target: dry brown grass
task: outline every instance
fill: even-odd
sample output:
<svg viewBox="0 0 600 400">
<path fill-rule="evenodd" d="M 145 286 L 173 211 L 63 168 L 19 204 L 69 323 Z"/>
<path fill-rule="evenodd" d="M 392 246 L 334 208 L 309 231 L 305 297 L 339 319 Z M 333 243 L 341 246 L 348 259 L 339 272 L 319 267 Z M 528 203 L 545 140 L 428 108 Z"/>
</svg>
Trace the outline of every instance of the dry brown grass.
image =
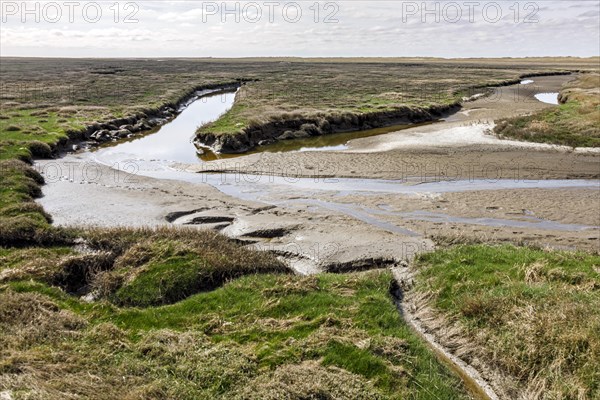
<svg viewBox="0 0 600 400">
<path fill-rule="evenodd" d="M 374 400 L 383 398 L 382 394 L 377 393 L 371 382 L 357 375 L 336 367 L 324 367 L 313 361 L 295 365 L 285 365 L 268 374 L 250 382 L 237 394 L 231 398 L 237 399 L 260 400 L 274 400 L 285 399 L 294 400 L 317 399 L 358 400 Z"/>
<path fill-rule="evenodd" d="M 587 73 L 579 75 L 578 79 L 564 87 L 559 96 L 561 104 L 558 108 L 542 111 L 530 116 L 525 116 L 499 121 L 494 132 L 503 137 L 516 138 L 522 140 L 557 144 L 575 147 L 600 147 L 600 73 Z"/>
<path fill-rule="evenodd" d="M 556 252 L 506 246 L 462 245 L 424 256 L 419 263 L 421 273 L 417 290 L 424 295 L 429 294 L 429 303 L 446 322 L 441 332 L 447 334 L 452 331 L 461 341 L 452 340 L 454 346 L 469 359 L 477 358 L 518 384 L 508 390 L 512 397 L 528 399 L 596 399 L 600 393 L 600 277 L 598 271 L 600 257 L 581 253 Z"/>
</svg>

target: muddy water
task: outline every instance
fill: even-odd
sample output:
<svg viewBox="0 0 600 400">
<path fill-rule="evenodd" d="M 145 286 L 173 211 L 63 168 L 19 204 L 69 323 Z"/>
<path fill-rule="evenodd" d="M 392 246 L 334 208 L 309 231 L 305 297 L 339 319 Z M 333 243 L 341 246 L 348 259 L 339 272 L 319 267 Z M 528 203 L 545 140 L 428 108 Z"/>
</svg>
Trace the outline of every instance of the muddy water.
<svg viewBox="0 0 600 400">
<path fill-rule="evenodd" d="M 381 135 L 388 133 L 401 131 L 407 129 L 430 124 L 433 122 L 419 124 L 411 124 L 395 125 L 381 128 L 332 134 L 328 135 L 298 139 L 281 141 L 268 145 L 262 146 L 244 154 L 218 154 L 208 151 L 199 157 L 204 161 L 212 161 L 222 159 L 227 159 L 263 152 L 284 152 L 297 151 L 301 152 L 306 151 L 337 151 L 346 150 L 348 147 L 347 143 L 353 139 L 364 138 Z"/>
<path fill-rule="evenodd" d="M 410 212 L 391 214 L 399 216 L 406 220 L 414 220 L 434 222 L 455 223 L 470 225 L 478 225 L 496 227 L 524 228 L 544 230 L 569 231 L 581 231 L 594 229 L 598 229 L 599 227 L 577 224 L 566 224 L 545 220 L 532 216 L 522 216 L 526 221 L 517 220 L 494 218 L 470 218 L 451 216 L 446 214 L 423 211 Z"/>
<path fill-rule="evenodd" d="M 176 170 L 163 165 L 160 169 L 139 169 L 142 175 L 160 179 L 180 180 L 190 183 L 204 183 L 215 187 L 224 193 L 241 199 L 265 201 L 275 196 L 308 195 L 321 192 L 333 192 L 339 196 L 347 196 L 357 194 L 380 194 L 425 195 L 479 191 L 517 189 L 599 188 L 599 182 L 595 180 L 513 180 L 509 179 L 497 180 L 469 180 L 437 181 L 422 183 L 417 183 L 409 181 L 353 178 L 305 178 L 278 176 L 228 173 L 194 173 Z M 102 162 L 101 158 L 96 160 Z"/>
<path fill-rule="evenodd" d="M 203 124 L 214 121 L 231 108 L 234 102 L 235 96 L 235 91 L 213 94 L 214 90 L 208 90 L 198 94 L 201 97 L 187 105 L 175 119 L 142 137 L 106 145 L 95 151 L 98 157 L 107 163 L 111 160 L 111 165 L 124 160 L 134 161 L 142 163 L 158 163 L 167 164 L 177 162 L 190 164 L 232 158 L 260 152 L 321 151 L 328 151 L 345 150 L 349 141 L 354 139 L 375 136 L 428 124 L 405 124 L 361 131 L 348 132 L 300 139 L 281 141 L 264 146 L 244 154 L 216 154 L 205 148 L 203 154 L 198 154 L 197 150 L 192 143 L 196 129 Z"/>
</svg>

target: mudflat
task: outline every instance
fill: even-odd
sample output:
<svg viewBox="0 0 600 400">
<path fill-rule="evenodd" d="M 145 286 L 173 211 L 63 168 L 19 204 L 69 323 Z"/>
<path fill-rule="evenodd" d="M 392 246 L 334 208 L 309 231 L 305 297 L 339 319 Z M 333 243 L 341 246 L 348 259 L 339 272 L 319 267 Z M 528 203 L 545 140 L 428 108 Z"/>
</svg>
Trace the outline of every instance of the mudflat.
<svg viewBox="0 0 600 400">
<path fill-rule="evenodd" d="M 40 161 L 37 168 L 50 172 L 49 164 L 63 163 L 61 170 L 73 170 L 72 176 L 48 180 L 41 203 L 59 225 L 135 226 L 177 224 L 196 229 L 215 229 L 248 245 L 274 252 L 301 273 L 359 268 L 406 259 L 433 248 L 432 237 L 457 236 L 472 240 L 517 242 L 562 248 L 597 249 L 599 244 L 598 188 L 596 179 L 600 176 L 600 155 L 594 151 L 502 140 L 487 132 L 494 118 L 521 114 L 550 106 L 531 98 L 536 91 L 557 91 L 570 77 L 535 77 L 535 86 L 517 85 L 497 89 L 491 96 L 466 103 L 460 112 L 435 124 L 352 141 L 344 151 L 263 153 L 206 163 L 172 165 L 164 172 L 144 171 L 131 175 L 124 171 L 117 172 L 99 161 L 94 153 L 84 152 L 53 161 Z M 387 179 L 382 190 L 357 190 L 369 182 L 377 185 L 373 178 Z M 83 178 L 80 172 L 92 165 L 98 172 L 96 179 Z M 458 188 L 447 190 L 453 181 L 459 181 Z M 343 177 L 364 178 L 355 181 Z"/>
</svg>

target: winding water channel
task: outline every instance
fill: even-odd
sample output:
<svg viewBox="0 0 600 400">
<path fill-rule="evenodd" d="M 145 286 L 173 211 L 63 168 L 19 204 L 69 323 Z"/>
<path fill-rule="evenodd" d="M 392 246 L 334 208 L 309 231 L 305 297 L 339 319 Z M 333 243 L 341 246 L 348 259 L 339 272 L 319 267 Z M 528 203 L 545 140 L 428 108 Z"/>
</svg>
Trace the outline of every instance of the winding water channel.
<svg viewBox="0 0 600 400">
<path fill-rule="evenodd" d="M 202 163 L 192 142 L 195 130 L 201 124 L 216 120 L 234 104 L 235 92 L 212 94 L 198 99 L 186 108 L 171 122 L 146 136 L 95 150 L 92 155 L 95 161 L 109 166 L 130 163 L 135 165 L 135 173 L 154 178 L 211 185 L 225 194 L 239 199 L 286 207 L 292 204 L 306 203 L 325 209 L 347 215 L 387 231 L 414 236 L 419 234 L 381 219 L 380 215 L 395 216 L 407 220 L 412 220 L 521 228 L 529 228 L 565 231 L 580 231 L 598 227 L 578 224 L 565 224 L 540 219 L 532 216 L 522 220 L 455 217 L 441 213 L 421 212 L 404 213 L 369 209 L 360 206 L 315 199 L 314 193 L 333 193 L 337 196 L 380 194 L 393 194 L 413 196 L 474 191 L 513 189 L 596 188 L 600 184 L 593 180 L 456 180 L 419 183 L 408 181 L 369 179 L 337 178 L 321 179 L 227 173 L 193 173 L 173 168 L 176 163 L 193 164 Z M 344 148 L 349 139 L 384 134 L 405 127 L 389 127 L 368 131 L 337 134 L 322 137 L 281 142 L 262 150 L 269 151 L 339 150 Z M 207 159 L 215 159 L 214 154 Z"/>
</svg>

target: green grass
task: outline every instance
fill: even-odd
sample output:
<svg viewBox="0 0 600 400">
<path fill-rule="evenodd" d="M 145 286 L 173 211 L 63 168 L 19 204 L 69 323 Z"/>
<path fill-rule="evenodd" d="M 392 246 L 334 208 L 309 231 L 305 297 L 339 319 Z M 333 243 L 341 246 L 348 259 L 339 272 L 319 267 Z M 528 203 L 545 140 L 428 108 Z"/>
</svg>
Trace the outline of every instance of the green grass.
<svg viewBox="0 0 600 400">
<path fill-rule="evenodd" d="M 118 305 L 143 307 L 174 303 L 199 292 L 212 290 L 237 277 L 261 273 L 290 273 L 289 269 L 269 253 L 249 250 L 244 248 L 218 233 L 185 229 L 167 228 L 145 229 L 93 229 L 82 231 L 69 230 L 67 234 L 85 241 L 92 253 L 75 254 L 69 253 L 59 257 L 50 257 L 47 253 L 48 249 L 28 248 L 22 251 L 28 255 L 27 264 L 17 265 L 5 271 L 8 280 L 12 277 L 27 278 L 58 286 L 71 293 L 91 292 L 95 297 L 107 299 Z M 20 249 L 13 254 L 7 254 L 7 262 L 12 259 L 19 259 Z"/>
<path fill-rule="evenodd" d="M 247 106 L 239 103 L 234 103 L 231 109 L 222 116 L 216 121 L 210 124 L 210 130 L 217 135 L 231 133 L 240 131 L 246 126 L 246 122 L 241 115 L 242 115 L 247 108 Z"/>
<path fill-rule="evenodd" d="M 198 294 L 172 305 L 139 309 L 118 308 L 106 303 L 86 304 L 56 289 L 29 281 L 17 281 L 6 283 L 0 292 L 1 341 L 0 388 L 24 395 L 34 393 L 49 399 L 75 394 L 97 398 L 262 398 L 287 398 L 386 399 L 450 399 L 467 398 L 458 379 L 449 373 L 403 323 L 388 292 L 392 277 L 389 272 L 375 271 L 369 273 L 312 277 L 260 275 L 239 278 L 214 291 Z M 90 374 L 98 379 L 89 380 Z"/>
<path fill-rule="evenodd" d="M 0 114 L 5 117 L 0 119 L 0 160 L 19 159 L 30 162 L 33 157 L 42 158 L 50 158 L 52 149 L 58 142 L 67 138 L 70 131 L 78 131 L 84 129 L 86 119 L 71 110 L 59 112 L 57 108 L 26 109 L 16 108 L 3 115 L 4 109 Z M 41 143 L 48 145 L 42 152 L 38 150 L 42 148 Z"/>
<path fill-rule="evenodd" d="M 342 63 L 338 62 L 290 63 L 283 66 L 271 65 L 272 72 L 268 74 L 257 74 L 259 81 L 247 83 L 236 96 L 236 105 L 218 120 L 199 128 L 198 133 L 219 135 L 236 134 L 247 128 L 256 128 L 268 123 L 299 119 L 350 118 L 356 115 L 392 111 L 407 107 L 424 108 L 447 105 L 460 101 L 464 94 L 481 87 L 501 84 L 515 79 L 524 74 L 560 70 L 559 64 L 548 64 L 544 67 L 536 63 L 525 64 L 517 63 L 511 67 L 491 62 L 468 62 L 458 65 L 450 61 L 432 60 L 419 63 L 400 62 L 374 63 Z"/>
<path fill-rule="evenodd" d="M 577 147 L 600 147 L 600 96 L 598 92 L 600 85 L 600 74 L 585 74 L 561 91 L 561 95 L 564 102 L 557 107 L 541 111 L 532 115 L 519 117 L 500 121 L 495 128 L 495 133 L 503 137 L 541 143 L 547 143 Z"/>
<path fill-rule="evenodd" d="M 477 349 L 477 354 L 519 382 L 521 391 L 532 396 L 542 387 L 544 393 L 539 398 L 595 398 L 600 395 L 600 269 L 600 256 L 581 253 L 547 251 L 509 246 L 463 245 L 421 256 L 418 262 L 419 272 L 417 291 L 434 294 L 430 305 L 449 321 L 457 321 L 463 329 L 465 341 L 472 341 Z"/>
</svg>

